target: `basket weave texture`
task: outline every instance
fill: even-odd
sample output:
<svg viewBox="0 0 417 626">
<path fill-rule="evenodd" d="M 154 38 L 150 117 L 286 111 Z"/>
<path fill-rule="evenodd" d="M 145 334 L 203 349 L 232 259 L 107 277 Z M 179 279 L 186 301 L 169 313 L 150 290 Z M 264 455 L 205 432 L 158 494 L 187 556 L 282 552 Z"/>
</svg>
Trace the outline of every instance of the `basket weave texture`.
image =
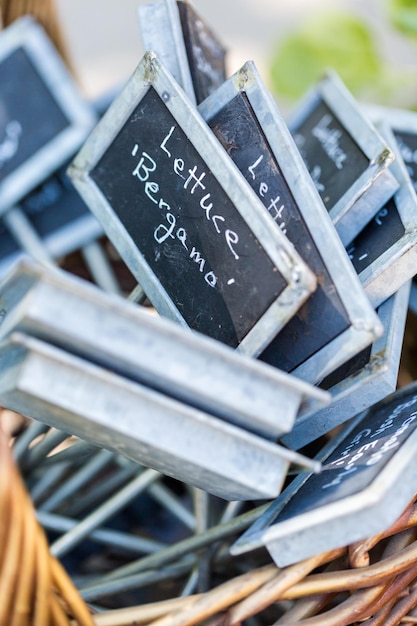
<svg viewBox="0 0 417 626">
<path fill-rule="evenodd" d="M 75 624 L 82 626 L 120 626 L 149 623 L 155 626 L 189 626 L 203 623 L 207 626 L 240 624 L 255 615 L 259 624 L 294 624 L 328 626 L 340 626 L 358 624 L 389 626 L 417 623 L 417 613 L 413 615 L 413 610 L 417 605 L 417 505 L 414 499 L 394 525 L 385 532 L 354 545 L 321 554 L 280 570 L 272 564 L 257 568 L 233 578 L 202 594 L 95 614 L 81 598 L 73 583 L 56 558 L 50 554 L 45 534 L 36 519 L 36 514 L 19 471 L 14 462 L 8 437 L 0 430 L 0 535 L 3 539 L 0 545 L 0 626 L 57 626 Z"/>
</svg>

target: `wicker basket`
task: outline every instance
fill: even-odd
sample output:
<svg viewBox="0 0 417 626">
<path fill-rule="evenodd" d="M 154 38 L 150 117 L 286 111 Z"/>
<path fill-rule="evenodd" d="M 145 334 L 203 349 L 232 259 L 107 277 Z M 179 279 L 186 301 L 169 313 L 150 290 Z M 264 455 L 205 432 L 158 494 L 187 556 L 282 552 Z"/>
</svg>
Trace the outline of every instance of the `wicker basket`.
<svg viewBox="0 0 417 626">
<path fill-rule="evenodd" d="M 57 560 L 50 554 L 44 533 L 37 522 L 34 509 L 12 455 L 8 437 L 1 430 L 0 445 L 0 470 L 1 526 L 0 625 L 9 626 L 77 624 L 81 626 L 119 626 L 151 623 L 155 626 L 184 626 L 196 624 L 239 624 L 256 615 L 259 624 L 310 624 L 338 626 L 363 623 L 370 625 L 392 626 L 403 623 L 417 623 L 417 612 L 413 618 L 413 610 L 417 603 L 417 505 L 413 501 L 399 519 L 388 531 L 360 543 L 316 556 L 281 570 L 273 565 L 266 565 L 233 578 L 202 594 L 95 614 L 80 597 L 74 585 Z"/>
</svg>

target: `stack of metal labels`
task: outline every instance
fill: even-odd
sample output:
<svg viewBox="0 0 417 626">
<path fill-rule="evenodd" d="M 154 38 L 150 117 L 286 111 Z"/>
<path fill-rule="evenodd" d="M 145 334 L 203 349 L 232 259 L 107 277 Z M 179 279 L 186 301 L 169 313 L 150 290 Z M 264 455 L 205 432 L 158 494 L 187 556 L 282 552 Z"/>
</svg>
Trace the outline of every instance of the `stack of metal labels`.
<svg viewBox="0 0 417 626">
<path fill-rule="evenodd" d="M 9 86 L 0 96 L 6 112 L 0 155 L 0 211 L 5 225 L 24 249 L 49 267 L 24 262 L 13 269 L 0 285 L 0 401 L 3 405 L 231 501 L 278 497 L 292 466 L 306 470 L 234 547 L 237 553 L 265 544 L 280 565 L 370 534 L 390 524 L 414 492 L 415 464 L 413 457 L 416 388 L 395 393 L 411 280 L 417 270 L 417 206 L 413 126 L 382 110 L 363 111 L 334 72 L 328 74 L 306 95 L 287 126 L 251 61 L 226 80 L 225 49 L 188 1 L 165 0 L 141 7 L 138 12 L 146 52 L 134 73 L 87 138 L 95 119 L 74 94 L 36 23 L 25 19 L 5 31 L 0 37 L 0 72 Z M 73 245 L 86 245 L 104 231 L 159 315 L 50 267 L 51 255 L 67 253 Z M 67 170 L 83 208 L 59 221 L 53 205 L 60 186 L 69 184 L 60 171 L 58 184 L 49 178 L 84 143 Z M 29 78 L 18 84 L 46 97 L 39 107 L 38 133 L 26 144 L 27 102 L 12 80 L 17 68 Z M 346 421 L 350 423 L 313 461 L 299 450 Z M 85 226 L 85 207 L 95 218 L 94 233 Z M 96 281 L 103 286 L 113 282 L 107 272 Z M 15 258 L 16 248 L 8 246 L 4 258 Z M 401 471 L 407 480 L 395 488 Z"/>
<path fill-rule="evenodd" d="M 197 96 L 191 73 L 193 48 L 184 34 L 184 18 L 173 0 L 165 0 L 147 7 L 139 13 L 145 47 L 155 50 L 180 83 L 231 158 L 278 227 L 294 245 L 298 253 L 319 278 L 317 289 L 257 355 L 260 359 L 330 391 L 332 401 L 322 409 L 299 415 L 290 433 L 283 435 L 280 440 L 296 451 L 395 392 L 412 277 L 416 274 L 416 226 L 417 204 L 415 167 L 415 124 L 407 117 L 379 109 L 378 115 L 363 111 L 334 72 L 328 73 L 303 99 L 288 123 L 289 133 L 252 63 L 248 63 L 230 79 L 212 88 L 204 101 Z M 349 452 L 359 442 L 360 452 L 342 453 L 347 470 L 342 479 L 328 480 L 326 472 L 308 480 L 297 501 L 287 513 L 285 503 L 306 479 L 298 478 L 235 548 L 236 553 L 266 544 L 279 565 L 361 538 L 390 524 L 414 493 L 412 482 L 393 495 L 400 471 L 415 473 L 408 434 L 412 440 L 414 416 L 407 413 L 415 398 L 411 387 L 405 402 L 401 394 L 356 419 L 368 438 L 364 444 L 358 436 L 349 443 Z M 313 514 L 298 516 L 315 484 L 333 483 L 335 510 L 320 526 L 313 519 Z M 389 483 L 382 495 L 372 486 L 352 504 L 344 477 L 358 471 L 365 477 L 358 490 L 368 485 L 381 473 Z M 356 510 L 350 523 L 354 531 L 345 535 L 341 529 L 349 508 Z M 366 523 L 368 502 L 378 500 L 371 523 Z M 383 335 L 366 307 L 375 308 L 384 328 Z M 353 425 L 330 445 L 343 444 Z M 390 430 L 388 444 L 378 436 L 385 427 Z M 371 459 L 359 461 L 367 449 L 375 451 Z M 394 420 L 380 418 L 381 413 L 392 411 Z M 311 181 L 305 182 L 303 166 L 309 170 Z M 407 450 L 389 458 L 388 450 Z M 281 530 L 280 510 L 288 524 Z M 318 457 L 324 461 L 330 452 L 325 451 Z M 376 468 L 371 478 L 367 466 Z M 317 496 L 318 503 L 324 497 L 321 491 Z M 382 423 L 373 428 L 374 418 Z M 314 519 L 324 515 L 321 508 Z M 369 333 L 366 338 L 361 334 L 365 328 Z"/>
<path fill-rule="evenodd" d="M 3 282 L 0 289 L 2 316 L 0 366 L 1 372 L 0 401 L 2 405 L 114 451 L 227 499 L 249 499 L 270 498 L 278 494 L 291 464 L 317 470 L 319 464 L 274 442 L 280 435 L 290 431 L 297 415 L 328 401 L 327 393 L 282 372 L 236 352 L 220 343 L 165 320 L 115 295 L 108 294 L 80 279 L 58 270 L 22 263 Z"/>
</svg>

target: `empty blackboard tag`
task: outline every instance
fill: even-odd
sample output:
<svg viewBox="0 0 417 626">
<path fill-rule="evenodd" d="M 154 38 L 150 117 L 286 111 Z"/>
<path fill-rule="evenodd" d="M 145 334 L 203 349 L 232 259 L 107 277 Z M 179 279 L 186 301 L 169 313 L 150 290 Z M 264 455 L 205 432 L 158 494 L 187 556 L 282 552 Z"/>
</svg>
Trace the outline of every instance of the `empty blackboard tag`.
<svg viewBox="0 0 417 626">
<path fill-rule="evenodd" d="M 229 500 L 269 498 L 277 495 L 292 463 L 319 470 L 320 464 L 294 452 L 132 381 L 32 337 L 14 332 L 0 348 L 0 401 L 3 406 L 32 417 L 98 446 L 108 449 L 221 497 Z"/>
<path fill-rule="evenodd" d="M 316 554 L 359 541 L 387 529 L 400 515 L 415 493 L 417 476 L 417 457 L 415 452 L 417 443 L 417 382 L 396 392 L 354 419 L 337 435 L 329 443 L 318 457 L 323 465 L 320 475 L 306 475 L 297 477 L 264 514 L 232 547 L 233 554 L 241 553 L 265 545 L 278 566 L 282 567 Z"/>
<path fill-rule="evenodd" d="M 390 168 L 398 181 L 400 187 L 379 212 L 347 248 L 348 253 L 361 282 L 370 301 L 376 307 L 417 273 L 417 196 L 392 132 L 386 123 L 380 122 L 377 127 L 398 155 Z"/>
<path fill-rule="evenodd" d="M 303 99 L 289 121 L 289 126 L 294 138 L 339 235 L 345 245 L 349 244 L 392 195 L 398 185 L 388 168 L 395 156 L 363 113 L 346 87 L 334 72 L 329 72 Z"/>
<path fill-rule="evenodd" d="M 42 243 L 49 256 L 54 259 L 68 254 L 89 244 L 103 234 L 102 227 L 76 191 L 66 172 L 68 161 L 47 177 L 20 200 L 20 208 Z M 12 233 L 0 221 L 0 278 L 4 276 L 13 264 L 27 255 L 20 247 L 18 241 L 14 241 Z M 114 89 L 90 104 L 98 116 L 102 115 L 114 97 Z M 75 149 L 71 157 L 75 156 Z"/>
<path fill-rule="evenodd" d="M 312 383 L 317 381 L 368 345 L 382 332 L 382 327 L 370 304 L 310 177 L 284 121 L 252 62 L 248 62 L 199 106 L 200 113 L 253 189 L 276 224 L 276 230 L 282 230 L 318 278 L 317 289 L 260 356 L 262 360 Z"/>
<path fill-rule="evenodd" d="M 271 220 L 256 195 L 224 151 L 182 90 L 152 52 L 147 52 L 121 93 L 113 103 L 70 166 L 69 173 L 74 183 L 156 308 L 161 314 L 252 355 L 258 354 L 294 314 L 316 285 L 315 277 L 282 232 L 271 227 Z"/>
<path fill-rule="evenodd" d="M 0 214 L 18 202 L 61 164 L 73 156 L 95 123 L 95 116 L 91 108 L 81 98 L 63 62 L 42 28 L 29 15 L 21 18 L 0 33 Z"/>
<path fill-rule="evenodd" d="M 226 50 L 212 30 L 196 12 L 191 2 L 179 0 L 164 0 L 157 2 L 138 6 L 139 21 L 145 50 L 153 50 L 194 103 L 199 103 L 226 80 L 225 58 Z"/>
<path fill-rule="evenodd" d="M 282 443 L 293 449 L 299 449 L 365 410 L 396 390 L 409 298 L 411 281 L 407 281 L 399 291 L 378 307 L 377 312 L 384 327 L 384 334 L 369 347 L 351 359 L 321 382 L 321 387 L 330 392 L 332 399 L 326 407 L 305 412 L 296 419 L 294 426 L 289 434 L 282 437 Z"/>
<path fill-rule="evenodd" d="M 46 341 L 186 403 L 273 440 L 290 430 L 300 409 L 309 411 L 324 405 L 328 400 L 328 394 L 289 375 L 265 365 L 199 333 L 190 332 L 169 320 L 164 319 L 113 294 L 106 293 L 86 281 L 67 273 L 28 262 L 23 262 L 14 268 L 0 286 L 0 305 L 4 318 L 0 328 L 0 334 L 3 338 L 17 329 Z"/>
</svg>

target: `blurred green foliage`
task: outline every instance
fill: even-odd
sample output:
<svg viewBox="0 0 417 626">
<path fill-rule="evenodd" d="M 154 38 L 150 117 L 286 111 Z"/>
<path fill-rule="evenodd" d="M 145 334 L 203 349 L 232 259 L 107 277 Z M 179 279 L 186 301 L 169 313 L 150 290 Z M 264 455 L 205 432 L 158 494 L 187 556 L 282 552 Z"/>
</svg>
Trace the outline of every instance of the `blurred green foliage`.
<svg viewBox="0 0 417 626">
<path fill-rule="evenodd" d="M 279 94 L 292 98 L 298 98 L 312 82 L 316 82 L 327 67 L 331 67 L 336 70 L 350 89 L 355 92 L 377 78 L 382 70 L 381 64 L 372 35 L 368 27 L 358 18 L 351 15 L 331 12 L 321 15 L 303 25 L 280 44 L 275 53 L 272 64 L 272 77 L 273 87 Z"/>
<path fill-rule="evenodd" d="M 302 96 L 309 87 L 316 82 L 327 68 L 332 68 L 337 72 L 350 90 L 357 96 L 387 104 L 414 106 L 417 101 L 417 61 L 413 68 L 393 66 L 381 52 L 377 36 L 372 25 L 356 14 L 331 11 L 318 14 L 313 19 L 309 18 L 286 37 L 279 41 L 273 53 L 271 63 L 271 87 L 276 96 L 291 103 Z M 406 34 L 417 42 L 417 0 L 386 0 L 381 6 L 381 16 L 386 28 L 402 38 Z M 405 103 L 398 102 L 398 93 L 404 93 Z"/>
<path fill-rule="evenodd" d="M 399 30 L 405 34 L 413 37 L 417 37 L 417 0 L 391 0 L 389 8 L 390 18 L 393 25 Z"/>
</svg>

